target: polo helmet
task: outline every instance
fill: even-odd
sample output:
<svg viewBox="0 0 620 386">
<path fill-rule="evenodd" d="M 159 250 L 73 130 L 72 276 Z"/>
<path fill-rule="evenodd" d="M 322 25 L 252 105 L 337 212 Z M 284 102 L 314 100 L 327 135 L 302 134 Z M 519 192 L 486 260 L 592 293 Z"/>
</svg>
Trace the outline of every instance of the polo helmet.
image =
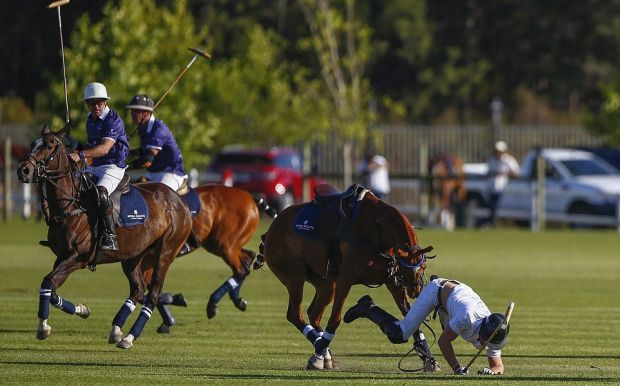
<svg viewBox="0 0 620 386">
<path fill-rule="evenodd" d="M 127 109 L 131 109 L 148 111 L 152 112 L 154 109 L 154 103 L 152 99 L 148 95 L 144 94 L 138 94 L 134 96 L 126 107 Z"/>
<path fill-rule="evenodd" d="M 486 316 L 483 320 L 480 327 L 479 336 L 487 342 L 489 348 L 496 350 L 499 350 L 506 345 L 509 331 L 509 325 L 503 324 L 504 319 L 504 315 L 497 313 L 493 313 L 493 314 Z M 501 327 L 493 338 L 489 342 L 489 338 L 501 324 Z"/>
<path fill-rule="evenodd" d="M 102 83 L 92 82 L 87 85 L 84 90 L 84 101 L 91 99 L 103 99 L 107 100 L 111 97 L 108 97 L 106 88 Z"/>
</svg>

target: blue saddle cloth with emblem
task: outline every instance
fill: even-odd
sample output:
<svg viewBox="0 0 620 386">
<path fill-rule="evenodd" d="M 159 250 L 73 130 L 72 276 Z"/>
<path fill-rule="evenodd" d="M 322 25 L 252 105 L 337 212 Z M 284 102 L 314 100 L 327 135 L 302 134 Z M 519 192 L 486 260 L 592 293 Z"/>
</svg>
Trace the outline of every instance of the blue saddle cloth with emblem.
<svg viewBox="0 0 620 386">
<path fill-rule="evenodd" d="M 141 225 L 145 222 L 148 217 L 148 207 L 144 198 L 135 186 L 130 186 L 129 191 L 120 196 L 120 210 L 117 224 L 122 227 L 127 227 Z"/>
<path fill-rule="evenodd" d="M 189 188 L 189 192 L 181 196 L 183 200 L 184 200 L 188 207 L 192 217 L 196 216 L 200 212 L 201 206 L 199 197 L 197 192 L 194 188 Z"/>
<path fill-rule="evenodd" d="M 295 233 L 301 236 L 308 237 L 314 239 L 323 239 L 319 231 L 321 208 L 317 205 L 313 203 L 309 203 L 304 205 L 295 218 L 293 225 Z"/>
</svg>

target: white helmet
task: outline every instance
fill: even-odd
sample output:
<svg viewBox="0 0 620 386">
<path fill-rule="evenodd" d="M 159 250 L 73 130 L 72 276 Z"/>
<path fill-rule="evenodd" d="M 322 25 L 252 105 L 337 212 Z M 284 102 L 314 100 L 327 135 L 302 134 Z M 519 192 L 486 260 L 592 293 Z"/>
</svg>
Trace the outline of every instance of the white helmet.
<svg viewBox="0 0 620 386">
<path fill-rule="evenodd" d="M 107 94 L 106 88 L 102 83 L 92 82 L 87 85 L 84 90 L 84 101 L 91 99 L 106 99 L 106 100 L 110 99 Z"/>
<path fill-rule="evenodd" d="M 501 141 L 497 141 L 495 145 L 495 150 L 501 152 L 506 152 L 508 149 L 506 142 L 499 140 Z"/>
</svg>

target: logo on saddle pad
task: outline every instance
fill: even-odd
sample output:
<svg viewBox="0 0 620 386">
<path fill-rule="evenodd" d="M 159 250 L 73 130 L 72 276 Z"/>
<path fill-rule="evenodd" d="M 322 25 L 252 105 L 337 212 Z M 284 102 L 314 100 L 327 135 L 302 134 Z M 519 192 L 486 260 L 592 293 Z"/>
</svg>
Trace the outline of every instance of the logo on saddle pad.
<svg viewBox="0 0 620 386">
<path fill-rule="evenodd" d="M 315 227 L 314 225 L 309 224 L 309 222 L 308 220 L 304 220 L 303 223 L 299 223 L 295 224 L 295 228 L 297 231 L 301 231 L 310 232 L 314 231 Z"/>
<path fill-rule="evenodd" d="M 134 213 L 128 213 L 127 215 L 127 219 L 130 220 L 143 220 L 146 218 L 146 214 L 142 213 L 138 213 L 138 210 L 134 209 L 133 212 Z"/>
</svg>

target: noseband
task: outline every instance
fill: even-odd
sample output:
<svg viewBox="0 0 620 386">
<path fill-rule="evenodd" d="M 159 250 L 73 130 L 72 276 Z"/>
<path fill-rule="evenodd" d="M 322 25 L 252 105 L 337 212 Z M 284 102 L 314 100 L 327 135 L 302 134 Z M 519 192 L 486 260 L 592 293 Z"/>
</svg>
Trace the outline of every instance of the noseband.
<svg viewBox="0 0 620 386">
<path fill-rule="evenodd" d="M 24 162 L 29 163 L 33 166 L 33 181 L 36 182 L 60 178 L 70 173 L 70 166 L 65 169 L 48 170 L 49 163 L 55 159 L 59 154 L 62 143 L 56 136 L 53 136 L 57 146 L 51 154 L 44 159 L 37 159 L 30 153 Z"/>
</svg>

